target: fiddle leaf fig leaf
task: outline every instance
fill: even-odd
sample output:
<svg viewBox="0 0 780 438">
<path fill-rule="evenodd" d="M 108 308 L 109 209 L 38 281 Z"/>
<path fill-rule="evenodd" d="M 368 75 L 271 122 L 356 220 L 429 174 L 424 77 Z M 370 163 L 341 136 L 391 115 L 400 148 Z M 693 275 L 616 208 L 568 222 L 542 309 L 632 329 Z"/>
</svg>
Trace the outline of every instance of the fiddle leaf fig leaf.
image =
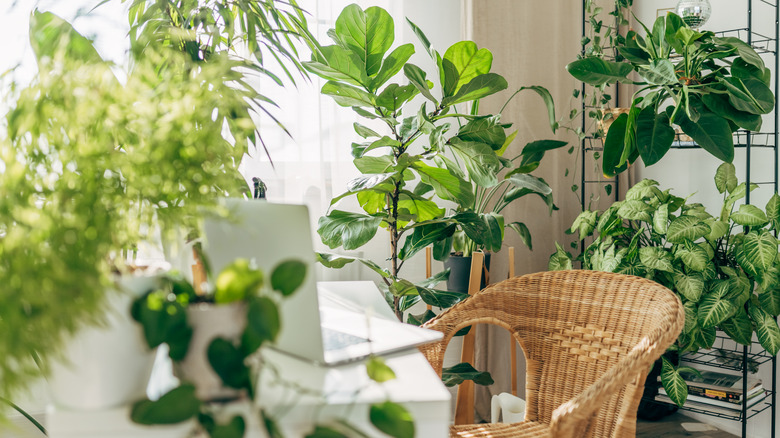
<svg viewBox="0 0 780 438">
<path fill-rule="evenodd" d="M 469 41 L 461 41 L 453 45 L 446 50 L 441 64 L 449 63 L 452 65 L 454 74 L 445 74 L 445 80 L 443 86 L 445 96 L 451 96 L 456 94 L 462 86 L 469 82 L 474 78 L 480 75 L 488 73 L 491 69 L 493 57 L 491 52 L 487 48 L 478 49 L 476 43 Z M 449 71 L 445 68 L 445 72 Z"/>
<path fill-rule="evenodd" d="M 498 184 L 497 174 L 503 168 L 496 154 L 488 144 L 471 141 L 464 141 L 458 138 L 454 138 L 450 140 L 451 148 L 458 156 L 464 164 L 472 181 L 481 187 L 492 187 Z"/>
<path fill-rule="evenodd" d="M 474 195 L 471 185 L 448 169 L 429 166 L 420 162 L 413 165 L 413 167 L 420 175 L 422 182 L 433 187 L 436 195 L 445 200 L 450 200 L 462 205 L 471 205 L 474 201 Z"/>
<path fill-rule="evenodd" d="M 336 102 L 338 104 L 345 107 L 351 107 L 355 106 L 360 107 L 374 107 L 375 103 L 375 97 L 368 93 L 355 87 L 334 81 L 329 81 L 322 87 L 321 94 L 330 95 Z"/>
<path fill-rule="evenodd" d="M 326 216 L 320 217 L 318 225 L 318 232 L 323 242 L 330 248 L 335 248 L 341 246 L 348 250 L 356 249 L 362 246 L 372 239 L 376 233 L 383 218 L 337 210 L 333 210 Z"/>
<path fill-rule="evenodd" d="M 397 255 L 401 260 L 405 260 L 411 257 L 415 254 L 429 245 L 452 235 L 456 229 L 456 224 L 451 224 L 438 222 L 438 223 L 425 224 L 415 227 L 411 235 L 407 236 L 402 247 Z"/>
<path fill-rule="evenodd" d="M 470 121 L 459 129 L 458 136 L 461 140 L 468 142 L 477 142 L 487 144 L 495 151 L 500 149 L 506 140 L 505 128 L 500 124 L 497 117 L 481 117 Z"/>
<path fill-rule="evenodd" d="M 678 371 L 667 358 L 662 356 L 661 382 L 667 394 L 672 401 L 679 406 L 683 406 L 687 398 L 688 393 L 687 386 L 685 381 Z"/>
<path fill-rule="evenodd" d="M 469 297 L 466 293 L 447 291 L 438 290 L 426 288 L 418 288 L 422 301 L 431 306 L 442 308 L 448 308 Z"/>
<path fill-rule="evenodd" d="M 403 106 L 406 103 L 416 96 L 419 92 L 416 86 L 411 84 L 404 86 L 400 86 L 397 84 L 389 84 L 379 95 L 376 100 L 377 105 L 387 109 L 392 112 L 398 112 Z"/>
<path fill-rule="evenodd" d="M 768 221 L 766 214 L 759 208 L 753 205 L 748 204 L 744 204 L 739 207 L 738 211 L 731 214 L 730 218 L 737 224 L 745 226 L 764 226 Z"/>
<path fill-rule="evenodd" d="M 366 139 L 370 137 L 380 137 L 382 136 L 371 129 L 359 123 L 355 122 L 353 125 L 355 132 L 363 138 Z"/>
<path fill-rule="evenodd" d="M 412 85 L 413 85 L 428 99 L 433 102 L 438 106 L 438 102 L 430 91 L 429 83 L 426 78 L 427 74 L 419 67 L 413 64 L 406 63 L 403 68 L 405 75 Z"/>
<path fill-rule="evenodd" d="M 368 84 L 369 80 L 366 74 L 363 61 L 353 53 L 336 44 L 329 46 L 325 46 L 320 49 L 322 56 L 320 59 L 315 59 L 315 55 L 312 55 L 312 61 L 301 63 L 307 70 L 325 79 L 333 81 L 342 81 L 359 86 L 364 86 Z"/>
<path fill-rule="evenodd" d="M 667 240 L 671 243 L 680 244 L 688 241 L 692 242 L 709 234 L 711 230 L 708 225 L 696 217 L 684 215 L 673 220 L 669 226 L 667 233 Z"/>
<path fill-rule="evenodd" d="M 412 414 L 405 408 L 399 404 L 389 401 L 379 404 L 370 405 L 369 418 L 372 424 L 380 431 L 394 438 L 414 438 L 415 434 L 415 428 Z"/>
<path fill-rule="evenodd" d="M 466 84 L 462 86 L 454 96 L 445 97 L 442 102 L 443 105 L 450 106 L 455 105 L 459 103 L 468 102 L 483 98 L 503 90 L 508 87 L 507 81 L 500 75 L 493 73 L 487 73 L 475 77 Z"/>
<path fill-rule="evenodd" d="M 389 13 L 380 7 L 370 7 L 363 11 L 357 4 L 351 4 L 342 11 L 335 23 L 335 30 L 340 42 L 360 59 L 365 66 L 365 73 L 369 76 L 375 76 L 380 70 L 383 57 L 394 41 L 394 22 Z"/>
<path fill-rule="evenodd" d="M 780 330 L 774 318 L 762 308 L 750 301 L 748 304 L 748 314 L 755 324 L 756 332 L 759 342 L 770 355 L 775 356 L 780 350 Z"/>
<path fill-rule="evenodd" d="M 372 90 L 376 90 L 394 76 L 399 73 L 408 60 L 415 53 L 414 44 L 408 43 L 394 49 L 383 62 L 380 70 L 372 80 L 369 88 Z"/>
</svg>

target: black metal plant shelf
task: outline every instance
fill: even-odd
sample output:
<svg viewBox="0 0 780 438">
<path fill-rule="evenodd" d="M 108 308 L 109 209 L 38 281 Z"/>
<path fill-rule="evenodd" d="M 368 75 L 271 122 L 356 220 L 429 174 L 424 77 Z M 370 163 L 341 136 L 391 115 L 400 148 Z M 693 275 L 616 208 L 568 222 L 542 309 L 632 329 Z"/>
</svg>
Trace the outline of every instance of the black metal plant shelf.
<svg viewBox="0 0 780 438">
<path fill-rule="evenodd" d="M 742 411 L 740 410 L 735 411 L 734 414 L 728 414 L 721 411 L 717 411 L 684 405 L 678 408 L 687 412 L 703 414 L 709 416 L 737 421 L 743 421 Z M 746 413 L 745 420 L 749 419 L 772 407 L 771 401 L 773 392 L 766 389 L 762 400 L 747 408 Z M 645 397 L 643 401 L 655 404 L 677 406 L 672 404 Z"/>
</svg>

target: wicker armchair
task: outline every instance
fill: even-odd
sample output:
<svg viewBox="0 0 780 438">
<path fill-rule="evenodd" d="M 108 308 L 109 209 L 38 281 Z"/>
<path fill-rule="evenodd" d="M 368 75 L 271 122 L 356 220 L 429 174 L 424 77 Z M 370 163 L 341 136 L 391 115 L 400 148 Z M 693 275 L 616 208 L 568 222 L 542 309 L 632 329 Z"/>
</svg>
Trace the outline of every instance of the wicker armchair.
<svg viewBox="0 0 780 438">
<path fill-rule="evenodd" d="M 520 344 L 527 362 L 525 422 L 512 424 L 481 424 L 452 426 L 451 437 L 628 437 L 635 436 L 636 414 L 646 376 L 653 362 L 675 341 L 684 324 L 684 310 L 678 297 L 668 289 L 652 281 L 636 277 L 596 271 L 568 270 L 533 274 L 511 278 L 488 287 L 429 321 L 425 326 L 445 333 L 442 341 L 420 348 L 436 371 L 441 375 L 444 350 L 456 331 L 473 324 L 488 323 L 506 328 Z"/>
</svg>

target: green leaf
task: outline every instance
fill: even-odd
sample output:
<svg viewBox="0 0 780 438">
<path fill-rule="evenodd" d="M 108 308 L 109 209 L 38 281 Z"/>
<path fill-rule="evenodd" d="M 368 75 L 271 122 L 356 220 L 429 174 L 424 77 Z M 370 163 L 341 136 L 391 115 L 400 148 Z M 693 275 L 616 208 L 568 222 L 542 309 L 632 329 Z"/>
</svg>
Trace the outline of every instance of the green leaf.
<svg viewBox="0 0 780 438">
<path fill-rule="evenodd" d="M 775 287 L 768 289 L 759 288 L 758 295 L 759 302 L 762 308 L 773 316 L 777 316 L 780 312 L 780 288 Z"/>
<path fill-rule="evenodd" d="M 584 239 L 592 233 L 596 227 L 597 211 L 587 211 L 587 210 L 580 213 L 574 221 L 570 229 L 571 232 L 577 232 L 580 239 Z"/>
<path fill-rule="evenodd" d="M 303 283 L 305 279 L 307 269 L 306 264 L 298 260 L 286 260 L 278 264 L 274 269 L 271 275 L 271 285 L 274 290 L 278 291 L 285 296 L 289 296 L 299 288 Z"/>
<path fill-rule="evenodd" d="M 521 153 L 522 160 L 520 166 L 516 169 L 510 172 L 509 175 L 520 173 L 528 173 L 536 169 L 544 156 L 546 151 L 557 149 L 567 145 L 567 142 L 555 140 L 535 140 L 525 145 Z M 516 130 L 513 134 L 514 135 L 518 134 Z"/>
<path fill-rule="evenodd" d="M 715 183 L 719 193 L 729 192 L 729 193 L 735 189 L 738 183 L 735 166 L 731 163 L 722 163 L 718 168 L 715 175 Z"/>
<path fill-rule="evenodd" d="M 768 221 L 766 214 L 759 208 L 753 205 L 747 204 L 740 205 L 740 206 L 738 211 L 731 214 L 729 218 L 737 224 L 745 226 L 764 226 Z"/>
<path fill-rule="evenodd" d="M 670 85 L 678 83 L 678 80 L 673 63 L 667 59 L 652 59 L 649 64 L 638 66 L 637 71 L 642 78 L 649 84 L 654 85 Z"/>
<path fill-rule="evenodd" d="M 653 214 L 653 231 L 660 235 L 664 235 L 667 233 L 669 220 L 669 204 L 661 204 L 656 210 Z"/>
<path fill-rule="evenodd" d="M 487 144 L 469 141 L 464 141 L 458 138 L 452 138 L 450 141 L 450 146 L 464 164 L 471 180 L 481 187 L 492 187 L 498 184 L 497 174 L 503 168 L 495 152 Z"/>
<path fill-rule="evenodd" d="M 624 140 L 627 127 L 628 118 L 628 114 L 621 114 L 611 124 L 604 143 L 604 148 L 602 162 L 602 171 L 605 177 L 610 178 L 623 171 L 627 168 L 626 163 L 620 164 L 621 158 L 623 155 L 625 147 Z"/>
<path fill-rule="evenodd" d="M 275 341 L 281 327 L 279 311 L 274 301 L 267 297 L 257 297 L 250 300 L 247 315 L 247 326 L 242 336 L 242 341 L 245 357 L 258 349 L 261 345 L 267 341 L 271 342 Z"/>
<path fill-rule="evenodd" d="M 671 243 L 680 244 L 688 241 L 692 242 L 709 234 L 711 230 L 708 225 L 696 217 L 684 215 L 673 220 L 669 226 L 667 233 L 667 241 Z"/>
<path fill-rule="evenodd" d="M 504 203 L 509 203 L 528 194 L 537 194 L 548 203 L 551 214 L 552 208 L 552 189 L 543 179 L 527 174 L 516 174 L 507 178 L 512 187 L 504 194 L 503 199 Z"/>
<path fill-rule="evenodd" d="M 756 277 L 770 269 L 778 256 L 778 240 L 768 231 L 763 229 L 756 231 L 752 231 L 745 235 L 742 243 L 737 245 L 735 249 L 735 253 L 736 259 L 740 266 L 751 276 Z"/>
<path fill-rule="evenodd" d="M 753 65 L 749 64 L 740 58 L 735 58 L 731 67 L 731 75 L 738 78 L 753 78 L 761 80 L 765 85 L 770 86 L 771 82 L 771 71 L 767 68 L 761 69 Z"/>
<path fill-rule="evenodd" d="M 369 88 L 372 90 L 376 90 L 398 73 L 399 73 L 411 56 L 416 52 L 413 44 L 408 43 L 395 48 L 384 60 L 380 70 L 372 80 Z"/>
<path fill-rule="evenodd" d="M 422 163 L 417 163 L 412 167 L 419 172 L 422 182 L 428 184 L 433 187 L 435 192 L 441 199 L 453 201 L 461 205 L 471 205 L 474 201 L 474 195 L 471 184 L 460 178 L 448 169 L 439 168 L 426 165 Z"/>
<path fill-rule="evenodd" d="M 465 293 L 439 290 L 424 288 L 418 288 L 419 293 L 422 301 L 431 306 L 446 309 L 469 297 L 469 295 Z"/>
<path fill-rule="evenodd" d="M 334 81 L 328 81 L 322 88 L 321 93 L 323 94 L 332 96 L 336 103 L 342 106 L 347 107 L 357 106 L 360 107 L 374 107 L 375 103 L 375 97 L 368 93 L 355 87 Z"/>
<path fill-rule="evenodd" d="M 688 392 L 686 382 L 669 360 L 662 356 L 661 382 L 670 399 L 679 406 L 683 406 L 687 398 Z"/>
<path fill-rule="evenodd" d="M 396 378 L 394 371 L 389 367 L 381 357 L 375 356 L 371 356 L 366 362 L 366 371 L 370 379 L 379 383 L 383 383 Z"/>
<path fill-rule="evenodd" d="M 245 420 L 240 415 L 236 415 L 231 418 L 230 421 L 224 424 L 218 424 L 209 414 L 200 414 L 198 418 L 199 422 L 210 438 L 243 438 L 246 428 Z"/>
<path fill-rule="evenodd" d="M 699 272 L 703 271 L 706 267 L 710 259 L 709 255 L 705 249 L 695 244 L 691 244 L 689 241 L 683 247 L 679 248 L 675 254 L 675 257 L 681 259 L 685 266 L 694 271 Z"/>
<path fill-rule="evenodd" d="M 438 102 L 431 93 L 430 90 L 429 83 L 426 78 L 426 73 L 416 65 L 408 63 L 404 65 L 403 69 L 405 75 L 412 85 L 413 84 L 420 92 L 420 93 L 438 106 Z"/>
<path fill-rule="evenodd" d="M 607 61 L 597 57 L 593 56 L 577 60 L 567 65 L 566 68 L 569 73 L 577 79 L 591 85 L 598 86 L 628 80 L 627 76 L 634 70 L 629 63 Z"/>
<path fill-rule="evenodd" d="M 305 69 L 318 76 L 331 81 L 342 81 L 359 86 L 366 86 L 369 82 L 362 60 L 353 53 L 337 45 L 321 47 L 322 58 L 317 60 L 313 54 L 312 61 L 302 63 Z"/>
<path fill-rule="evenodd" d="M 639 257 L 642 264 L 651 269 L 667 272 L 674 272 L 671 257 L 667 250 L 661 247 L 644 247 L 639 249 Z"/>
<path fill-rule="evenodd" d="M 531 250 L 533 249 L 532 242 L 532 237 L 530 232 L 528 228 L 524 223 L 520 222 L 513 222 L 506 225 L 516 232 L 519 236 L 522 242 Z"/>
<path fill-rule="evenodd" d="M 760 344 L 772 356 L 776 355 L 780 349 L 780 330 L 775 320 L 771 315 L 751 301 L 748 304 L 748 314 L 755 324 L 756 333 Z"/>
<path fill-rule="evenodd" d="M 443 368 L 442 373 L 442 380 L 446 386 L 451 387 L 462 383 L 467 380 L 473 380 L 476 384 L 486 386 L 492 385 L 494 382 L 492 378 L 488 372 L 482 372 L 478 371 L 469 363 L 462 362 L 451 367 Z"/>
<path fill-rule="evenodd" d="M 244 364 L 245 354 L 237 348 L 228 340 L 221 338 L 217 338 L 212 340 L 207 349 L 207 356 L 209 363 L 214 371 L 226 386 L 238 389 L 247 388 L 251 386 L 250 375 L 249 368 Z"/>
<path fill-rule="evenodd" d="M 500 124 L 497 116 L 491 117 L 482 117 L 471 120 L 460 128 L 458 132 L 458 138 L 466 142 L 475 142 L 487 144 L 495 151 L 499 150 L 503 145 L 506 140 L 505 128 Z"/>
<path fill-rule="evenodd" d="M 130 416 L 132 421 L 138 424 L 149 425 L 174 424 L 185 421 L 195 416 L 199 411 L 201 404 L 200 400 L 195 396 L 195 387 L 191 384 L 184 384 L 166 393 L 156 401 L 144 400 L 138 402 L 133 405 Z"/>
<path fill-rule="evenodd" d="M 742 309 L 738 309 L 733 317 L 720 323 L 719 328 L 723 330 L 730 338 L 743 345 L 751 345 L 752 343 L 753 326 L 751 321 L 746 312 Z"/>
<path fill-rule="evenodd" d="M 437 316 L 434 312 L 428 309 L 423 313 L 418 315 L 414 315 L 410 313 L 407 316 L 407 323 L 416 326 L 420 326 Z"/>
<path fill-rule="evenodd" d="M 503 90 L 508 87 L 506 80 L 500 75 L 493 73 L 488 73 L 475 77 L 465 85 L 463 85 L 455 95 L 443 98 L 442 104 L 448 106 L 455 105 L 459 103 L 468 102 L 483 98 Z"/>
<path fill-rule="evenodd" d="M 89 39 L 83 36 L 74 29 L 71 24 L 51 12 L 42 12 L 35 8 L 30 18 L 29 33 L 30 43 L 40 67 L 43 60 L 47 58 L 56 59 L 60 56 L 64 56 L 68 59 L 89 64 L 101 64 L 107 66 Z"/>
<path fill-rule="evenodd" d="M 220 272 L 215 283 L 215 302 L 218 304 L 224 304 L 241 301 L 256 293 L 262 285 L 264 280 L 264 276 L 262 272 L 256 269 L 251 268 L 249 260 L 241 258 L 234 261 Z"/>
<path fill-rule="evenodd" d="M 765 68 L 763 60 L 749 44 L 736 37 L 713 37 L 712 40 L 715 44 L 724 45 L 728 45 L 736 48 L 737 52 L 742 59 L 749 64 L 753 65 L 763 70 Z"/>
<path fill-rule="evenodd" d="M 759 79 L 751 78 L 746 78 L 726 77 L 721 79 L 721 83 L 724 84 L 729 92 L 729 102 L 738 110 L 754 114 L 767 114 L 773 110 L 774 106 L 774 96 L 770 88 Z"/>
<path fill-rule="evenodd" d="M 443 84 L 444 96 L 452 96 L 456 94 L 462 86 L 466 84 L 476 77 L 483 74 L 489 73 L 492 65 L 493 55 L 487 48 L 478 49 L 476 43 L 469 41 L 461 41 L 453 45 L 446 50 L 442 62 L 444 68 L 445 76 L 445 80 Z M 444 67 L 448 64 L 451 65 L 451 68 Z"/>
<path fill-rule="evenodd" d="M 770 223 L 772 228 L 776 231 L 780 228 L 780 196 L 775 192 L 767 203 L 766 208 L 766 213 L 767 219 Z"/>
<path fill-rule="evenodd" d="M 404 105 L 418 94 L 418 90 L 415 86 L 411 84 L 404 86 L 400 86 L 397 84 L 389 84 L 379 95 L 376 100 L 376 104 L 393 112 L 399 111 Z"/>
<path fill-rule="evenodd" d="M 410 215 L 414 216 L 414 221 L 418 223 L 440 218 L 444 215 L 445 211 L 443 208 L 439 208 L 435 202 L 413 194 L 413 193 L 404 190 L 399 197 L 398 205 L 399 209 L 407 210 Z"/>
<path fill-rule="evenodd" d="M 389 401 L 379 404 L 374 404 L 370 405 L 369 418 L 372 424 L 380 431 L 394 438 L 414 438 L 415 434 L 415 428 L 413 418 L 410 412 L 405 408 L 399 404 Z"/>
<path fill-rule="evenodd" d="M 714 327 L 734 315 L 737 309 L 730 301 L 714 293 L 711 293 L 704 296 L 699 303 L 697 317 L 698 321 L 702 328 Z"/>
<path fill-rule="evenodd" d="M 372 239 L 376 233 L 382 218 L 336 210 L 332 210 L 327 216 L 320 217 L 318 224 L 318 232 L 323 242 L 331 248 L 342 246 L 347 250 L 356 249 L 362 246 Z"/>
<path fill-rule="evenodd" d="M 731 121 L 741 128 L 752 131 L 760 131 L 762 126 L 762 117 L 758 115 L 736 109 L 729 101 L 728 94 L 719 94 L 709 93 L 701 96 L 702 101 L 709 110 L 721 117 Z"/>
<path fill-rule="evenodd" d="M 717 158 L 728 163 L 733 162 L 734 150 L 732 132 L 727 120 L 720 116 L 708 111 L 701 112 L 698 121 L 694 122 L 689 119 L 684 111 L 678 111 L 675 122 L 679 125 L 685 133 L 692 137 L 697 144 Z M 671 113 L 670 106 L 666 112 Z"/>
<path fill-rule="evenodd" d="M 556 248 L 556 252 L 551 255 L 548 264 L 548 270 L 552 271 L 563 270 L 569 270 L 573 269 L 572 263 L 572 259 L 571 255 L 567 252 L 555 241 Z"/>
<path fill-rule="evenodd" d="M 371 137 L 380 137 L 382 136 L 371 129 L 359 123 L 355 122 L 353 125 L 355 132 L 363 138 L 365 139 Z"/>
<path fill-rule="evenodd" d="M 692 302 L 698 302 L 700 299 L 704 290 L 705 284 L 703 277 L 700 273 L 696 272 L 688 275 L 681 273 L 677 273 L 674 278 L 675 290 L 688 300 Z"/>
<path fill-rule="evenodd" d="M 618 215 L 624 219 L 629 220 L 636 220 L 646 222 L 652 222 L 653 207 L 642 201 L 632 200 L 627 200 L 622 203 L 617 212 Z"/>
<path fill-rule="evenodd" d="M 674 130 L 670 125 L 669 117 L 665 113 L 655 114 L 655 106 L 648 106 L 641 111 L 637 119 L 637 147 L 644 163 L 648 166 L 655 164 L 666 154 L 675 138 L 675 134 Z"/>
<path fill-rule="evenodd" d="M 450 236 L 456 231 L 456 224 L 440 223 L 432 223 L 415 227 L 412 234 L 406 237 L 403 245 L 398 253 L 398 257 L 402 260 L 406 260 L 421 250 L 437 241 L 441 240 Z"/>
<path fill-rule="evenodd" d="M 370 7 L 363 11 L 357 4 L 351 4 L 342 10 L 335 24 L 335 31 L 343 45 L 360 58 L 365 66 L 365 71 L 368 76 L 374 76 L 379 72 L 384 54 L 392 45 L 394 38 L 394 21 L 387 11 L 379 7 Z"/>
</svg>

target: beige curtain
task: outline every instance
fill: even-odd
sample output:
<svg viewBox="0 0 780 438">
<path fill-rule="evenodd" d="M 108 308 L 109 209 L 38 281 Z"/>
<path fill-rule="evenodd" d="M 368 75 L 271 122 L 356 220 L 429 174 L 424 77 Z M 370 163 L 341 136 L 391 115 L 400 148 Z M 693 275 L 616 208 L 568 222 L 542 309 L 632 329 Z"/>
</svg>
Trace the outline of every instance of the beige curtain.
<svg viewBox="0 0 780 438">
<path fill-rule="evenodd" d="M 497 112 L 512 92 L 522 86 L 539 85 L 546 87 L 554 97 L 558 119 L 565 119 L 572 107 L 579 108 L 580 102 L 572 97 L 573 90 L 580 87 L 579 83 L 566 72 L 565 65 L 575 59 L 580 50 L 582 4 L 580 0 L 533 1 L 529 0 L 463 0 L 465 37 L 492 51 L 494 56 L 493 70 L 508 79 L 510 91 L 481 103 L 486 112 Z M 567 153 L 568 147 L 548 153 L 535 175 L 544 178 L 553 189 L 555 203 L 561 209 L 548 216 L 547 207 L 538 197 L 530 196 L 517 201 L 503 212 L 507 222 L 520 221 L 527 225 L 533 237 L 533 252 L 525 247 L 513 233 L 508 233 L 505 245 L 516 247 L 516 274 L 522 274 L 546 270 L 549 257 L 554 251 L 556 241 L 575 255 L 580 251 L 569 246 L 576 238 L 564 233 L 581 210 L 580 194 L 582 163 L 579 141 L 575 135 L 562 129 L 555 135 L 550 131 L 546 110 L 541 100 L 533 92 L 525 91 L 515 98 L 504 111 L 502 121 L 511 123 L 520 132 L 506 156 L 514 157 L 528 141 L 542 139 L 561 139 L 576 147 L 572 154 Z M 491 387 L 477 387 L 476 419 L 490 421 L 490 395 L 510 391 L 509 355 L 510 337 L 502 328 L 482 326 L 477 331 L 477 369 L 490 371 L 495 381 Z M 603 184 L 591 183 L 585 185 L 586 209 L 609 205 L 614 199 L 614 192 L 608 196 Z M 499 281 L 507 277 L 507 257 L 505 249 L 492 257 L 491 282 Z M 600 178 L 592 154 L 585 160 L 586 178 L 593 181 Z M 518 393 L 524 399 L 524 365 L 521 352 L 519 357 L 520 379 Z M 579 127 L 581 122 L 577 118 L 571 127 Z"/>
</svg>

